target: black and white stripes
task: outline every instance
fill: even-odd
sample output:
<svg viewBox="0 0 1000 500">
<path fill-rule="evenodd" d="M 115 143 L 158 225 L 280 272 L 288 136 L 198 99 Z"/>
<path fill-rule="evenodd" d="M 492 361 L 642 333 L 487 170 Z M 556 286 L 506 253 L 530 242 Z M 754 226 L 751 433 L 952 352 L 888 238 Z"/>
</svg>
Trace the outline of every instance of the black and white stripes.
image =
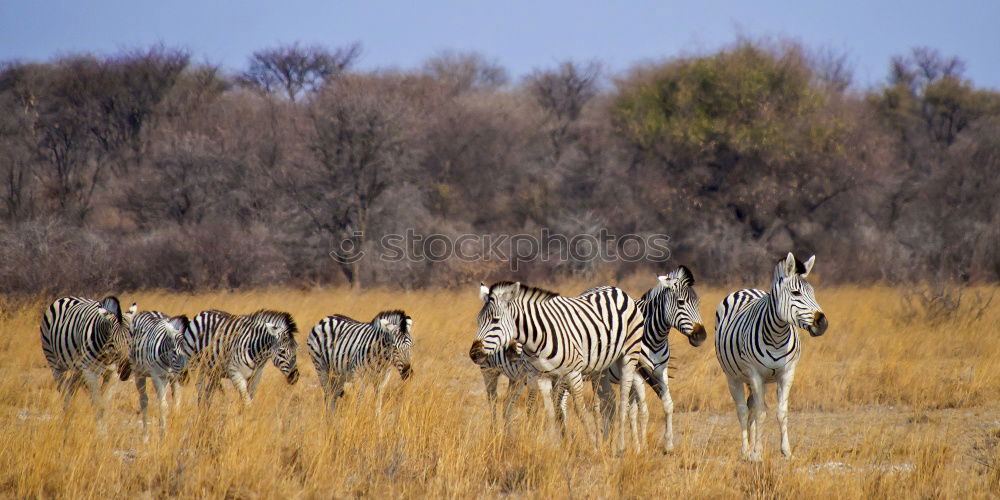
<svg viewBox="0 0 1000 500">
<path fill-rule="evenodd" d="M 189 358 L 182 350 L 181 344 L 184 334 L 189 328 L 189 322 L 186 316 L 169 317 L 164 313 L 156 311 L 143 311 L 135 316 L 132 323 L 133 336 L 130 348 L 130 359 L 139 396 L 144 434 L 148 440 L 147 416 L 148 412 L 148 398 L 146 390 L 146 378 L 151 378 L 160 408 L 160 431 L 162 436 L 165 431 L 167 408 L 166 394 L 168 386 L 174 391 L 175 405 L 179 403 L 179 383 Z"/>
<path fill-rule="evenodd" d="M 345 383 L 359 377 L 369 379 L 365 382 L 370 385 L 376 378 L 383 378 L 376 388 L 377 410 L 381 408 L 381 394 L 391 375 L 390 367 L 395 367 L 404 381 L 412 375 L 411 356 L 413 342 L 412 333 L 413 320 L 401 310 L 380 312 L 369 322 L 361 322 L 342 315 L 334 315 L 323 318 L 310 332 L 307 343 L 330 413 L 335 410 L 337 401 L 342 394 Z"/>
<path fill-rule="evenodd" d="M 798 328 L 806 329 L 812 336 L 821 336 L 828 327 L 827 318 L 815 299 L 812 287 L 805 279 L 813 268 L 815 255 L 802 264 L 790 253 L 775 266 L 771 287 L 769 291 L 746 289 L 732 293 L 721 302 L 716 311 L 716 351 L 718 360 L 727 378 L 728 386 L 735 403 L 742 434 L 742 455 L 751 460 L 760 460 L 762 449 L 761 428 L 764 411 L 764 390 L 766 383 L 777 383 L 778 404 L 777 417 L 781 432 L 781 450 L 786 457 L 792 455 L 787 430 L 787 413 L 789 392 L 801 351 Z M 745 388 L 749 388 L 749 398 L 745 399 Z"/>
<path fill-rule="evenodd" d="M 626 407 L 636 365 L 639 361 L 643 319 L 636 302 L 619 289 L 612 287 L 593 289 L 577 297 L 564 297 L 552 292 L 511 282 L 499 282 L 488 288 L 481 286 L 480 297 L 485 302 L 478 316 L 477 338 L 470 350 L 471 359 L 480 365 L 488 356 L 505 349 L 508 356 L 517 357 L 523 354 L 535 370 L 541 374 L 558 378 L 568 389 L 579 414 L 595 437 L 596 431 L 583 404 L 583 382 L 586 377 L 597 376 L 615 364 L 619 364 L 622 381 L 619 408 Z M 620 412 L 619 448 L 624 448 L 625 412 Z M 633 434 L 634 443 L 639 446 L 638 436 Z"/>
<path fill-rule="evenodd" d="M 289 385 L 297 382 L 299 374 L 296 364 L 296 354 L 297 344 L 294 336 L 297 332 L 297 328 L 290 314 L 271 310 L 261 310 L 249 315 L 227 317 L 219 324 L 203 352 L 198 377 L 199 403 L 208 404 L 212 393 L 222 378 L 230 378 L 247 407 L 252 401 L 264 367 L 268 360 L 272 361 L 285 376 Z"/>
<path fill-rule="evenodd" d="M 55 300 L 46 310 L 41 323 L 41 341 L 43 353 L 50 368 L 58 388 L 64 394 L 64 406 L 68 407 L 75 390 L 84 382 L 90 390 L 92 399 L 98 411 L 98 419 L 102 418 L 106 404 L 101 383 L 105 383 L 116 366 L 120 380 L 127 380 L 131 371 L 129 360 L 130 326 L 137 307 L 134 303 L 128 311 L 123 312 L 118 299 L 112 295 L 100 302 L 80 297 L 66 297 Z"/>
</svg>

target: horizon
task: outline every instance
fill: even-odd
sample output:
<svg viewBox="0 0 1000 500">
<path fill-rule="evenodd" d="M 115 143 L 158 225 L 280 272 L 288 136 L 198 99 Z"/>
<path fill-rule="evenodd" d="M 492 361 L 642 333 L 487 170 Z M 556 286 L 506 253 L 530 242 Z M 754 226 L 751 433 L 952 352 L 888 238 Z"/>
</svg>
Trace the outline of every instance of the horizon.
<svg viewBox="0 0 1000 500">
<path fill-rule="evenodd" d="M 892 56 L 908 54 L 913 47 L 928 47 L 965 61 L 964 77 L 978 87 L 1000 89 L 1000 68 L 992 51 L 1000 42 L 1000 35 L 987 24 L 1000 16 L 1000 5 L 965 0 L 939 13 L 932 2 L 883 2 L 872 7 L 856 0 L 829 6 L 784 6 L 774 0 L 751 6 L 716 0 L 696 6 L 643 1 L 625 8 L 560 1 L 535 6 L 522 1 L 509 6 L 478 5 L 471 9 L 453 1 L 411 6 L 402 2 L 333 4 L 310 0 L 289 8 L 257 0 L 239 5 L 227 1 L 207 5 L 185 0 L 167 5 L 139 5 L 113 0 L 103 0 L 87 6 L 61 1 L 0 6 L 0 60 L 48 61 L 68 54 L 89 53 L 101 56 L 157 44 L 188 51 L 195 62 L 217 65 L 230 74 L 245 68 L 253 51 L 294 43 L 334 48 L 357 42 L 363 47 L 356 71 L 419 69 L 426 60 L 445 51 L 478 53 L 503 67 L 515 83 L 536 69 L 551 68 L 566 60 L 600 62 L 610 75 L 621 74 L 640 63 L 716 52 L 744 38 L 796 41 L 807 49 L 844 55 L 853 74 L 852 88 L 865 89 L 886 84 Z"/>
</svg>

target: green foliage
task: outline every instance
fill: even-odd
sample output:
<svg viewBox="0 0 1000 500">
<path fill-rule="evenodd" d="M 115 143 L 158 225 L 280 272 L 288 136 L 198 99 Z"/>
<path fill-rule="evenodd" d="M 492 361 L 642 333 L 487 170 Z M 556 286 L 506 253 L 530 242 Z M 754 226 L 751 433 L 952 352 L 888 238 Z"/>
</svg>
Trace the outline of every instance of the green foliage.
<svg viewBox="0 0 1000 500">
<path fill-rule="evenodd" d="M 793 157 L 804 143 L 828 142 L 836 124 L 812 119 L 826 104 L 827 98 L 823 90 L 815 84 L 813 74 L 801 50 L 793 46 L 771 51 L 746 40 L 731 49 L 709 56 L 676 60 L 655 68 L 637 73 L 621 82 L 614 112 L 619 132 L 629 141 L 646 150 L 658 150 L 665 147 L 674 153 L 685 153 L 703 158 L 723 148 L 740 154 L 781 158 Z"/>
</svg>

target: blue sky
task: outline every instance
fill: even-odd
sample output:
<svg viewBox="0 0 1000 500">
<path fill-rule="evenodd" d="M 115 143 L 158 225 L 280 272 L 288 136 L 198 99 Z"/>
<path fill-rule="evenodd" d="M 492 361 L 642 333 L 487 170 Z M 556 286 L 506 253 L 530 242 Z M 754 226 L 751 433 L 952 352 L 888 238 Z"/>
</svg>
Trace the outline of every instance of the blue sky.
<svg viewBox="0 0 1000 500">
<path fill-rule="evenodd" d="M 846 0 L 816 2 L 763 0 L 727 1 L 519 1 L 493 2 L 451 1 L 222 1 L 162 0 L 155 2 L 135 0 L 58 1 L 0 0 L 0 59 L 47 60 L 56 55 L 77 52 L 109 53 L 159 42 L 191 50 L 196 60 L 219 64 L 230 70 L 240 69 L 255 49 L 296 41 L 336 46 L 359 40 L 364 48 L 360 68 L 414 68 L 430 56 L 444 49 L 478 51 L 504 65 L 515 78 L 566 59 L 600 61 L 616 72 L 636 62 L 710 51 L 733 42 L 739 35 L 785 37 L 797 40 L 814 49 L 823 47 L 846 53 L 854 69 L 855 81 L 861 87 L 884 82 L 890 57 L 918 45 L 933 47 L 967 61 L 967 76 L 980 86 L 1000 89 L 1000 1 Z"/>
</svg>

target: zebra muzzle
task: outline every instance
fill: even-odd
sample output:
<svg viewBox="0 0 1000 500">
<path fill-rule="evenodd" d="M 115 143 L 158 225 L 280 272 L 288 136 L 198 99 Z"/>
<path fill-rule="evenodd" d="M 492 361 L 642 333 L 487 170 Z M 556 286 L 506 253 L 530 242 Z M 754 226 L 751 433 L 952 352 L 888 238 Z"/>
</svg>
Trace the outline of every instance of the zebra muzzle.
<svg viewBox="0 0 1000 500">
<path fill-rule="evenodd" d="M 294 385 L 299 379 L 300 374 L 298 369 L 294 367 L 286 376 L 286 380 L 289 385 Z"/>
<path fill-rule="evenodd" d="M 413 371 L 410 365 L 406 365 L 400 369 L 400 373 L 401 379 L 405 381 L 406 380 L 410 378 L 413 374 Z"/>
<path fill-rule="evenodd" d="M 826 331 L 828 329 L 829 323 L 827 318 L 823 312 L 816 312 L 814 315 L 813 325 L 805 329 L 814 337 L 822 336 Z"/>
<path fill-rule="evenodd" d="M 692 346 L 697 347 L 701 345 L 705 341 L 707 337 L 707 333 L 705 327 L 699 323 L 695 323 L 691 333 L 688 336 L 689 342 Z"/>
<path fill-rule="evenodd" d="M 469 352 L 470 357 L 473 362 L 477 364 L 481 364 L 486 361 L 487 356 L 482 341 L 476 340 L 472 345 Z"/>
</svg>

